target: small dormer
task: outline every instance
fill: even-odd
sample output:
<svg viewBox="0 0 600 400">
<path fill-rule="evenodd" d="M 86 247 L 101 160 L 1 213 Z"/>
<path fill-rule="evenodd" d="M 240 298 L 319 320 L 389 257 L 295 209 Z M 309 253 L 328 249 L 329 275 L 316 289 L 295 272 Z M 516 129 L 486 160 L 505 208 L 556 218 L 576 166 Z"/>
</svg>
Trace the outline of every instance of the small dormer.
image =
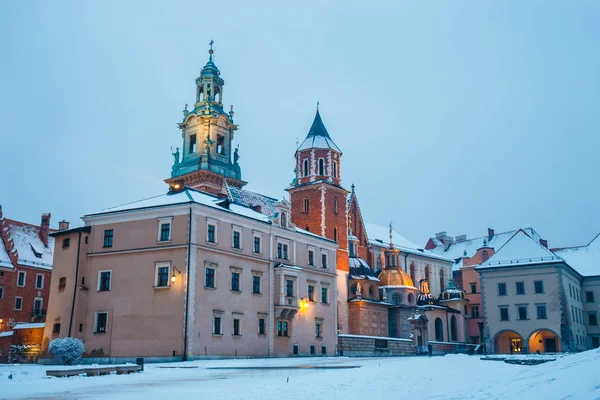
<svg viewBox="0 0 600 400">
<path fill-rule="evenodd" d="M 274 208 L 275 211 L 273 223 L 278 226 L 285 229 L 294 229 L 295 225 L 291 221 L 291 205 L 286 199 L 282 199 L 282 200 L 275 203 Z"/>
</svg>

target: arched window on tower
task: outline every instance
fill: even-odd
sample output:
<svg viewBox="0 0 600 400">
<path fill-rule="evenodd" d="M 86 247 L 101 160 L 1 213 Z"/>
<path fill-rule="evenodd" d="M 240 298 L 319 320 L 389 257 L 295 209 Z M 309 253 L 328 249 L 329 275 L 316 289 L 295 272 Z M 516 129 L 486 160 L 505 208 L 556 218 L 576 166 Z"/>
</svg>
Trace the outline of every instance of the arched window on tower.
<svg viewBox="0 0 600 400">
<path fill-rule="evenodd" d="M 411 279 L 413 282 L 413 284 L 416 284 L 415 269 L 414 263 L 411 263 L 410 268 L 410 275 Z"/>
<path fill-rule="evenodd" d="M 223 136 L 219 135 L 218 134 L 217 141 L 217 153 L 221 155 L 224 155 L 225 153 L 224 142 L 225 144 L 225 139 Z"/>
<path fill-rule="evenodd" d="M 334 242 L 335 240 L 337 243 L 338 239 L 337 228 L 334 228 L 333 234 L 334 238 Z"/>
<path fill-rule="evenodd" d="M 425 278 L 428 282 L 429 280 L 429 266 L 428 264 L 425 268 L 424 273 L 424 280 Z"/>
<path fill-rule="evenodd" d="M 334 198 L 333 209 L 334 214 L 338 214 L 338 202 L 337 198 L 338 197 Z"/>
<path fill-rule="evenodd" d="M 443 292 L 445 288 L 444 275 L 444 270 L 442 269 L 440 269 L 440 278 L 439 276 L 440 282 L 440 292 Z"/>
<path fill-rule="evenodd" d="M 451 326 L 450 329 L 451 336 L 450 340 L 454 342 L 458 341 L 457 336 L 457 321 L 455 316 L 453 314 L 450 321 Z"/>
<path fill-rule="evenodd" d="M 336 178 L 337 178 L 338 175 L 337 170 L 337 162 L 335 161 L 333 161 L 333 177 Z"/>
<path fill-rule="evenodd" d="M 305 177 L 309 175 L 308 160 L 309 159 L 304 159 L 303 162 L 303 176 Z"/>
<path fill-rule="evenodd" d="M 318 161 L 319 174 L 317 174 L 321 176 L 325 175 L 324 172 L 324 159 L 320 158 Z"/>
<path fill-rule="evenodd" d="M 435 335 L 436 341 L 442 341 L 444 340 L 443 331 L 443 324 L 442 320 L 438 317 L 435 321 Z"/>
<path fill-rule="evenodd" d="M 309 212 L 309 199 L 305 197 L 304 200 L 304 212 L 307 213 Z"/>
</svg>

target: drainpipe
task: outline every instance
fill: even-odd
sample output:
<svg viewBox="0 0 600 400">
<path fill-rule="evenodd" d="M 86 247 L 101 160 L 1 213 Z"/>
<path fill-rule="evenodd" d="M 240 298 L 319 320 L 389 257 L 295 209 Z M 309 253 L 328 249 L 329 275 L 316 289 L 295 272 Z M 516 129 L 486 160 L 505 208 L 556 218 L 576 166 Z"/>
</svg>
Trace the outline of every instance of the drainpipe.
<svg viewBox="0 0 600 400">
<path fill-rule="evenodd" d="M 69 323 L 68 336 L 71 337 L 73 317 L 74 317 L 74 310 L 75 306 L 77 289 L 78 285 L 78 274 L 80 258 L 81 235 L 81 232 L 78 232 L 78 244 L 77 257 L 75 275 L 74 288 L 73 295 L 72 304 Z"/>
<path fill-rule="evenodd" d="M 189 280 L 190 272 L 191 243 L 192 219 L 192 207 L 190 207 L 189 212 L 188 240 L 187 253 L 186 285 L 186 298 L 185 305 L 184 328 L 184 342 L 183 357 L 183 361 L 187 361 L 188 353 L 187 347 L 188 337 L 188 322 L 189 302 L 190 278 Z"/>
<path fill-rule="evenodd" d="M 407 258 L 409 254 L 407 253 L 406 252 L 405 259 L 405 272 L 409 273 L 407 272 L 409 272 L 408 269 L 407 262 Z"/>
</svg>

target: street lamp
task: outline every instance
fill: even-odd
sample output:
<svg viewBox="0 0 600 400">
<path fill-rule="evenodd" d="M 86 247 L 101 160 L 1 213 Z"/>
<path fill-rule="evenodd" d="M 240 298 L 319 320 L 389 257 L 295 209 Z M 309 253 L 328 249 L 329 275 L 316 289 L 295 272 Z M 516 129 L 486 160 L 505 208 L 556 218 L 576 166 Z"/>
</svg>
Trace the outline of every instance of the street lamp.
<svg viewBox="0 0 600 400">
<path fill-rule="evenodd" d="M 176 266 L 173 266 L 174 271 L 172 276 L 171 277 L 171 282 L 174 284 L 176 282 L 177 278 L 175 274 L 175 270 L 178 274 L 181 274 L 181 271 L 178 270 Z"/>
</svg>

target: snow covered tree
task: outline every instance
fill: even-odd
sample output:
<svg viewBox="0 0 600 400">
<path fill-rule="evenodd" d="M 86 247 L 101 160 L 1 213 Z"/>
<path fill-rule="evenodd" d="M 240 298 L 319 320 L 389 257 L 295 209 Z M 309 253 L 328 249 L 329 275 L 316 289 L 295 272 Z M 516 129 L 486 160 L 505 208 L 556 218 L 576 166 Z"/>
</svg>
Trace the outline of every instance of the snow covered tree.
<svg viewBox="0 0 600 400">
<path fill-rule="evenodd" d="M 61 365 L 72 365 L 80 363 L 81 361 L 84 350 L 84 346 L 81 340 L 69 337 L 67 337 L 62 339 L 58 338 L 51 341 L 48 350 Z"/>
</svg>

